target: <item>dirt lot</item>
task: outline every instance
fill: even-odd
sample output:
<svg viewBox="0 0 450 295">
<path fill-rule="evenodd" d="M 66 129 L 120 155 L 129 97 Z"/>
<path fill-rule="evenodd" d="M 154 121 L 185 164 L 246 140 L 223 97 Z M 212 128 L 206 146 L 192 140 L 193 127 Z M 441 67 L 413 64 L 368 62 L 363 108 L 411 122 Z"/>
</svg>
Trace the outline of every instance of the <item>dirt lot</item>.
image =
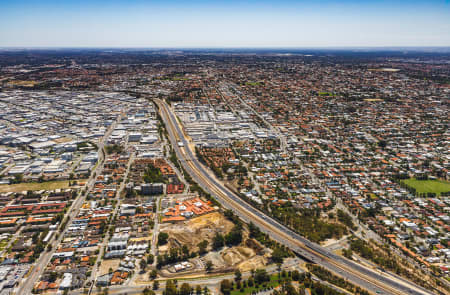
<svg viewBox="0 0 450 295">
<path fill-rule="evenodd" d="M 222 251 L 218 252 L 210 252 L 201 260 L 206 261 L 210 261 L 214 264 L 214 269 L 219 269 L 223 268 L 236 267 L 243 271 L 247 271 L 253 269 L 265 267 L 263 266 L 267 264 L 267 257 L 256 254 L 253 249 L 240 246 L 236 246 L 238 247 L 226 248 Z"/>
<path fill-rule="evenodd" d="M 231 230 L 234 224 L 228 220 L 221 214 L 217 212 L 213 212 L 199 217 L 194 218 L 182 223 L 164 225 L 160 230 L 169 233 L 169 249 L 172 247 L 178 247 L 186 243 L 192 252 L 198 250 L 197 244 L 203 240 L 211 242 L 216 233 L 226 234 Z"/>
<path fill-rule="evenodd" d="M 237 267 L 238 268 L 243 272 L 252 270 L 253 269 L 263 268 L 266 264 L 267 266 L 268 261 L 267 257 L 263 256 L 255 256 L 253 257 L 240 263 Z"/>
<path fill-rule="evenodd" d="M 233 228 L 234 224 L 218 212 L 212 213 L 197 217 L 182 223 L 164 225 L 160 230 L 169 233 L 169 243 L 159 248 L 162 253 L 173 247 L 179 247 L 186 244 L 191 251 L 198 251 L 197 244 L 203 240 L 207 240 L 210 245 L 208 249 L 210 250 L 213 239 L 216 233 L 227 234 Z M 219 251 L 210 251 L 201 259 L 205 265 L 206 261 L 212 261 L 214 270 L 227 270 L 236 267 L 243 271 L 247 271 L 253 269 L 260 268 L 267 264 L 269 254 L 265 251 L 261 245 L 253 240 L 249 243 L 247 239 L 247 242 L 235 247 L 230 248 L 226 247 Z M 244 242 L 247 238 L 247 232 L 243 233 Z"/>
<path fill-rule="evenodd" d="M 104 259 L 103 261 L 102 259 L 101 267 L 100 265 L 98 276 L 100 276 L 108 273 L 110 268 L 111 268 L 114 270 L 115 270 L 119 267 L 120 261 L 120 259 Z"/>
</svg>

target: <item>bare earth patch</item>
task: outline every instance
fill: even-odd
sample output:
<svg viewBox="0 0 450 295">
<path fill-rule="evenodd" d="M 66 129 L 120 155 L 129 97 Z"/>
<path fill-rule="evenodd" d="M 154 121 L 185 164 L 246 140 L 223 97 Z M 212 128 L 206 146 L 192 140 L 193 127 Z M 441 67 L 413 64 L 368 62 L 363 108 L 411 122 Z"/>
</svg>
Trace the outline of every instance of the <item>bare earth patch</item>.
<svg viewBox="0 0 450 295">
<path fill-rule="evenodd" d="M 113 270 L 113 271 L 117 269 L 118 268 L 120 263 L 120 259 L 114 259 L 108 260 L 110 259 L 103 259 L 101 265 L 99 269 L 98 276 L 100 276 L 108 273 L 110 268 L 114 269 Z"/>
<path fill-rule="evenodd" d="M 199 217 L 194 218 L 182 223 L 168 225 L 160 230 L 168 233 L 170 238 L 170 246 L 176 247 L 185 244 L 192 250 L 194 251 L 198 250 L 197 245 L 203 240 L 207 240 L 210 244 L 216 233 L 226 234 L 231 230 L 234 224 L 228 220 L 221 214 L 217 212 L 213 212 Z"/>
</svg>

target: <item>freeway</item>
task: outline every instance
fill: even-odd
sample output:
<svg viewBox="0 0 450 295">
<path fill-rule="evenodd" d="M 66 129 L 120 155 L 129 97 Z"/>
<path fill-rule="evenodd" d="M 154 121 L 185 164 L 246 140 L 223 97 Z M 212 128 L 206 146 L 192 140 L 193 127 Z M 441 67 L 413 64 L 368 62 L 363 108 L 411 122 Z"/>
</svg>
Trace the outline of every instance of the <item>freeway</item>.
<svg viewBox="0 0 450 295">
<path fill-rule="evenodd" d="M 246 222 L 252 222 L 275 240 L 287 246 L 298 254 L 359 286 L 373 293 L 382 294 L 410 294 L 419 295 L 432 293 L 408 281 L 392 277 L 387 274 L 372 270 L 333 253 L 299 235 L 247 203 L 228 189 L 209 172 L 198 160 L 194 155 L 181 129 L 175 116 L 168 105 L 159 99 L 154 99 L 159 107 L 159 111 L 168 131 L 170 140 L 180 162 L 193 179 L 206 191 L 210 193 L 225 207 L 231 209 Z M 177 143 L 182 141 L 182 145 Z"/>
</svg>

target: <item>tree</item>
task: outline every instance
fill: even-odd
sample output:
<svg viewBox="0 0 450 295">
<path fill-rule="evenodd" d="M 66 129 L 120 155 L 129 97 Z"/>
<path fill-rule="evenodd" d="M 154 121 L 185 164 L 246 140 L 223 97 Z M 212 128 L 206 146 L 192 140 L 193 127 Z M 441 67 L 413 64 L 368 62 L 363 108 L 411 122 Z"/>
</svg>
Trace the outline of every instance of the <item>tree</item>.
<svg viewBox="0 0 450 295">
<path fill-rule="evenodd" d="M 236 289 L 241 289 L 242 288 L 241 281 L 237 281 L 236 284 Z"/>
<path fill-rule="evenodd" d="M 162 266 L 164 262 L 164 258 L 160 255 L 158 255 L 157 258 L 157 267 L 158 269 Z"/>
<path fill-rule="evenodd" d="M 240 244 L 242 241 L 242 229 L 240 225 L 235 225 L 231 231 L 225 237 L 225 242 L 228 246 L 232 246 Z"/>
<path fill-rule="evenodd" d="M 23 175 L 21 174 L 17 174 L 14 176 L 14 180 L 13 178 L 12 183 L 17 183 L 15 184 L 20 183 L 23 181 Z"/>
<path fill-rule="evenodd" d="M 234 214 L 232 210 L 228 209 L 224 211 L 224 213 L 225 217 L 232 221 L 234 221 L 238 220 L 238 219 Z"/>
<path fill-rule="evenodd" d="M 139 263 L 140 267 L 142 271 L 146 271 L 145 270 L 147 266 L 147 263 L 145 259 L 141 259 Z"/>
<path fill-rule="evenodd" d="M 266 282 L 270 280 L 270 278 L 265 269 L 257 269 L 254 276 L 255 282 L 258 284 L 262 284 L 260 283 Z"/>
<path fill-rule="evenodd" d="M 253 287 L 254 285 L 254 279 L 251 277 L 250 277 L 247 282 L 247 284 L 249 287 Z M 245 285 L 245 280 L 244 283 Z"/>
<path fill-rule="evenodd" d="M 206 270 L 207 272 L 211 271 L 213 266 L 212 262 L 208 260 L 206 263 Z"/>
<path fill-rule="evenodd" d="M 147 258 L 147 263 L 149 264 L 153 264 L 154 262 L 154 255 L 153 254 L 149 254 Z"/>
<path fill-rule="evenodd" d="M 152 164 L 149 164 L 145 173 L 143 177 L 143 180 L 147 183 L 160 183 L 165 182 L 165 179 L 160 169 L 156 167 Z"/>
<path fill-rule="evenodd" d="M 202 255 L 206 253 L 207 251 L 208 241 L 204 240 L 198 244 L 199 252 L 200 255 Z"/>
<path fill-rule="evenodd" d="M 242 278 L 242 274 L 240 270 L 238 269 L 236 269 L 235 274 L 235 281 L 237 281 L 237 282 L 241 280 Z"/>
<path fill-rule="evenodd" d="M 277 247 L 272 253 L 272 261 L 277 264 L 282 264 L 285 256 L 285 254 L 281 249 Z"/>
<path fill-rule="evenodd" d="M 166 285 L 165 289 L 163 293 L 165 295 L 177 295 L 177 289 L 176 285 L 173 280 L 168 280 L 166 283 Z"/>
<path fill-rule="evenodd" d="M 32 236 L 32 243 L 35 244 L 38 242 L 39 237 L 39 233 L 37 232 L 35 232 Z"/>
<path fill-rule="evenodd" d="M 337 212 L 338 220 L 350 228 L 350 229 L 355 230 L 356 230 L 356 226 L 353 223 L 351 216 L 342 210 L 340 209 L 338 209 Z"/>
<path fill-rule="evenodd" d="M 163 245 L 167 244 L 169 235 L 168 234 L 164 232 L 160 232 L 158 235 L 158 245 Z"/>
<path fill-rule="evenodd" d="M 298 270 L 294 270 L 292 273 L 292 280 L 295 281 L 299 281 L 300 279 L 300 274 Z"/>
<path fill-rule="evenodd" d="M 258 238 L 258 237 L 261 233 L 261 232 L 257 226 L 255 225 L 253 224 L 255 223 L 250 222 L 248 226 L 249 231 L 250 233 L 249 237 L 252 238 Z"/>
<path fill-rule="evenodd" d="M 152 270 L 149 276 L 150 276 L 150 279 L 154 280 L 157 276 L 157 271 L 156 270 Z"/>
<path fill-rule="evenodd" d="M 220 233 L 216 233 L 216 234 L 213 239 L 213 249 L 216 250 L 217 250 L 223 247 L 225 243 L 225 241 L 224 237 Z"/>
<path fill-rule="evenodd" d="M 190 252 L 188 247 L 186 246 L 188 245 L 183 245 L 182 247 L 182 251 L 185 257 L 188 257 Z"/>
<path fill-rule="evenodd" d="M 49 281 L 52 282 L 54 282 L 55 281 L 57 277 L 57 273 L 55 272 L 51 272 L 49 277 Z"/>
<path fill-rule="evenodd" d="M 343 249 L 342 252 L 343 256 L 349 259 L 352 259 L 353 253 L 354 252 L 350 249 Z"/>
<path fill-rule="evenodd" d="M 181 286 L 179 293 L 179 295 L 190 295 L 191 291 L 191 288 L 189 284 L 187 283 L 183 283 Z"/>
<path fill-rule="evenodd" d="M 220 288 L 221 292 L 225 295 L 230 295 L 231 291 L 231 284 L 229 280 L 225 279 L 226 280 L 222 280 L 220 284 Z"/>
<path fill-rule="evenodd" d="M 147 286 L 143 291 L 143 293 L 141 294 L 146 295 L 153 295 L 156 293 L 149 288 Z"/>
<path fill-rule="evenodd" d="M 200 285 L 197 285 L 196 288 L 196 295 L 201 295 L 202 293 L 202 289 Z"/>
<path fill-rule="evenodd" d="M 153 284 L 153 290 L 158 290 L 159 288 L 159 281 L 154 281 Z"/>
<path fill-rule="evenodd" d="M 292 285 L 291 282 L 287 282 L 289 283 L 285 283 L 283 287 L 284 290 L 286 295 L 297 295 L 299 294 Z"/>
</svg>

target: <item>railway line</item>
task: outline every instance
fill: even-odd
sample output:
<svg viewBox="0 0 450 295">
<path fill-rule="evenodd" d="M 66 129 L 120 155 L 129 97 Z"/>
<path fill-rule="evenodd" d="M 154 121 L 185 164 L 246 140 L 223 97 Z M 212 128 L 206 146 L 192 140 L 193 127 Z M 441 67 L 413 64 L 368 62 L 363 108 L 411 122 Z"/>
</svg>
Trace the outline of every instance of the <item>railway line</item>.
<svg viewBox="0 0 450 295">
<path fill-rule="evenodd" d="M 197 159 L 193 153 L 174 115 L 167 104 L 159 99 L 154 99 L 159 107 L 160 114 L 166 126 L 170 140 L 179 160 L 184 168 L 203 189 L 214 196 L 225 207 L 232 210 L 246 222 L 252 222 L 275 240 L 289 247 L 292 251 L 346 279 L 355 284 L 373 293 L 380 294 L 391 294 L 400 295 L 407 294 L 420 295 L 432 293 L 406 280 L 390 277 L 385 273 L 372 270 L 333 253 L 299 235 L 244 201 L 228 189 L 213 176 Z"/>
</svg>

